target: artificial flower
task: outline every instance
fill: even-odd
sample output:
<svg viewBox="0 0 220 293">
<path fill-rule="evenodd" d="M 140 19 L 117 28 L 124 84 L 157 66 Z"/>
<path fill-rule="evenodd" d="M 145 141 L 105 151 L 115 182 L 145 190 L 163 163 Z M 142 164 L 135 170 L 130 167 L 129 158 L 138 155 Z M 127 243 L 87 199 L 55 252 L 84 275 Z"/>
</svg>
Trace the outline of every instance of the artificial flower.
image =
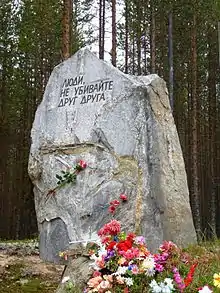
<svg viewBox="0 0 220 293">
<path fill-rule="evenodd" d="M 149 285 L 151 288 L 153 293 L 160 293 L 161 292 L 161 288 L 155 280 L 152 280 Z"/>
<path fill-rule="evenodd" d="M 153 269 L 154 271 L 155 266 L 155 262 L 153 257 L 152 256 L 148 256 L 147 258 L 143 260 L 141 267 L 142 269 L 147 271 L 148 270 L 152 271 Z"/>
<path fill-rule="evenodd" d="M 108 211 L 113 214 L 115 213 L 116 209 L 117 208 L 113 205 L 111 205 L 110 207 L 109 205 Z"/>
<path fill-rule="evenodd" d="M 195 270 L 197 266 L 197 262 L 196 264 L 193 264 L 190 268 L 189 273 L 188 273 L 186 278 L 184 280 L 185 287 L 187 287 L 192 283 L 194 275 Z"/>
<path fill-rule="evenodd" d="M 102 274 L 98 271 L 94 271 L 93 276 L 94 277 L 102 276 L 100 275 Z"/>
<path fill-rule="evenodd" d="M 176 282 L 177 286 L 181 293 L 182 291 L 183 293 L 183 289 L 184 290 L 186 286 L 183 279 L 181 277 L 179 272 L 177 268 L 175 268 L 173 269 L 174 277 L 174 281 Z"/>
<path fill-rule="evenodd" d="M 125 284 L 130 287 L 131 286 L 133 285 L 133 281 L 132 278 L 124 278 Z"/>
<path fill-rule="evenodd" d="M 88 284 L 90 288 L 94 288 L 98 286 L 102 281 L 103 280 L 101 276 L 97 276 L 97 277 L 92 278 L 86 283 Z"/>
<path fill-rule="evenodd" d="M 159 251 L 165 252 L 169 252 L 174 249 L 177 249 L 177 246 L 171 241 L 164 241 L 162 245 L 161 245 L 159 249 L 161 250 Z"/>
<path fill-rule="evenodd" d="M 114 200 L 110 202 L 110 205 L 116 206 L 116 207 L 121 203 L 117 200 Z"/>
<path fill-rule="evenodd" d="M 107 250 L 111 250 L 116 246 L 117 242 L 115 241 L 114 241 L 110 242 L 111 243 L 107 246 Z"/>
<path fill-rule="evenodd" d="M 117 245 L 117 249 L 120 251 L 127 251 L 127 250 L 132 248 L 132 242 L 128 240 L 124 240 L 126 241 L 120 241 Z"/>
<path fill-rule="evenodd" d="M 105 280 L 107 281 L 103 280 L 99 285 L 100 288 L 103 289 L 108 289 L 112 287 L 112 286 L 109 281 Z"/>
<path fill-rule="evenodd" d="M 213 281 L 214 286 L 218 288 L 220 288 L 220 273 L 217 274 L 216 272 L 213 277 L 214 280 Z"/>
<path fill-rule="evenodd" d="M 127 272 L 128 268 L 127 266 L 118 266 L 117 271 L 113 274 L 117 276 L 118 275 L 123 275 Z"/>
<path fill-rule="evenodd" d="M 171 293 L 174 288 L 173 282 L 172 279 L 168 278 L 165 278 L 164 281 L 159 283 L 159 284 L 154 280 L 153 279 L 149 285 L 151 288 L 153 293 Z"/>
<path fill-rule="evenodd" d="M 116 282 L 119 284 L 124 284 L 124 278 L 120 276 L 122 275 L 117 275 L 119 276 L 116 276 Z"/>
<path fill-rule="evenodd" d="M 124 194 L 120 194 L 120 199 L 123 201 L 127 201 L 127 196 Z"/>
<path fill-rule="evenodd" d="M 87 163 L 85 161 L 81 160 L 80 159 L 79 163 L 78 163 L 81 168 L 84 169 L 87 167 Z"/>
<path fill-rule="evenodd" d="M 111 275 L 104 275 L 103 278 L 104 279 L 112 283 L 113 281 L 113 276 Z"/>
<path fill-rule="evenodd" d="M 117 235 L 120 232 L 121 228 L 120 222 L 116 221 L 118 220 L 113 220 L 108 223 L 104 225 L 104 227 L 99 230 L 98 233 L 99 236 L 113 235 Z"/>
<path fill-rule="evenodd" d="M 136 236 L 134 240 L 136 244 L 144 245 L 145 243 L 145 238 L 142 236 L 137 236 L 137 238 Z"/>
<path fill-rule="evenodd" d="M 137 275 L 139 273 L 139 269 L 137 265 L 133 265 L 131 268 L 132 273 L 135 275 Z"/>
<path fill-rule="evenodd" d="M 120 257 L 118 261 L 119 266 L 120 265 L 122 265 L 126 262 L 126 258 L 122 257 Z"/>
<path fill-rule="evenodd" d="M 198 289 L 198 292 L 201 293 L 212 293 L 213 291 L 206 285 L 203 287 Z"/>
</svg>

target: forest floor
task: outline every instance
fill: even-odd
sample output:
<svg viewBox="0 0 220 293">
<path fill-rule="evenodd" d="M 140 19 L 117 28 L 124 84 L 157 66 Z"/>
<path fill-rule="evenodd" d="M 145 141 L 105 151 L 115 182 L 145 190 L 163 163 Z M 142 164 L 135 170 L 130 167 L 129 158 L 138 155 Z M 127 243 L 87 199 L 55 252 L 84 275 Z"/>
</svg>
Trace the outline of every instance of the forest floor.
<svg viewBox="0 0 220 293">
<path fill-rule="evenodd" d="M 0 293 L 39 293 L 37 292 L 45 293 L 54 293 L 59 284 L 64 267 L 63 265 L 54 265 L 50 263 L 46 263 L 39 259 L 38 247 L 35 247 L 35 242 L 26 241 L 28 242 L 18 242 L 14 243 L 4 242 L 5 243 L 0 242 Z"/>
</svg>

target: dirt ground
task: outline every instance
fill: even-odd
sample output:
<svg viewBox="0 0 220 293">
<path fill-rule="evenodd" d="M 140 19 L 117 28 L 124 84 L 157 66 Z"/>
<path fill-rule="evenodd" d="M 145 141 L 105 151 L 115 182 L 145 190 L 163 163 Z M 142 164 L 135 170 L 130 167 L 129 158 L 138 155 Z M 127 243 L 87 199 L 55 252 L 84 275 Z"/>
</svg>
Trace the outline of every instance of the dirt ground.
<svg viewBox="0 0 220 293">
<path fill-rule="evenodd" d="M 38 254 L 26 255 L 22 255 L 22 253 L 12 255 L 8 251 L 0 250 L 0 293 L 29 293 L 33 292 L 50 293 L 55 292 L 59 282 L 60 282 L 64 266 L 60 265 L 54 265 L 49 263 L 45 263 L 40 259 Z"/>
</svg>

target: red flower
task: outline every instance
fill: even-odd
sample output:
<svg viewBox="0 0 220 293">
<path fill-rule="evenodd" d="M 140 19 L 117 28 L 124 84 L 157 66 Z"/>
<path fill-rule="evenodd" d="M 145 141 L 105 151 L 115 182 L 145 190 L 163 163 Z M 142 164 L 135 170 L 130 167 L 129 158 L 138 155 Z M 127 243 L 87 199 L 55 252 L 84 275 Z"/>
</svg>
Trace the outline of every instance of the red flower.
<svg viewBox="0 0 220 293">
<path fill-rule="evenodd" d="M 87 167 L 87 163 L 85 161 L 81 160 L 79 162 L 79 166 L 83 169 L 85 169 Z"/>
<path fill-rule="evenodd" d="M 118 250 L 121 251 L 126 251 L 131 248 L 132 248 L 132 242 L 128 240 L 124 240 L 126 241 L 120 241 L 117 245 Z"/>
<path fill-rule="evenodd" d="M 111 205 L 108 210 L 109 212 L 113 214 L 115 212 L 116 208 L 114 205 Z"/>
<path fill-rule="evenodd" d="M 127 196 L 124 194 L 120 194 L 120 199 L 123 201 L 127 201 Z"/>
<path fill-rule="evenodd" d="M 116 207 L 121 203 L 117 200 L 114 200 L 110 202 L 110 205 L 112 205 Z"/>
<path fill-rule="evenodd" d="M 184 280 L 184 283 L 186 287 L 190 285 L 192 283 L 195 270 L 197 266 L 197 263 L 193 264 L 190 268 L 189 272 Z"/>
<path fill-rule="evenodd" d="M 133 239 L 137 236 L 133 233 L 130 233 L 128 234 L 126 239 L 133 242 Z"/>
<path fill-rule="evenodd" d="M 117 242 L 113 241 L 108 245 L 107 250 L 113 250 L 114 246 L 118 243 Z"/>
<path fill-rule="evenodd" d="M 129 289 L 126 287 L 125 289 L 124 287 L 124 292 L 122 293 L 129 293 Z"/>
<path fill-rule="evenodd" d="M 94 271 L 93 276 L 94 277 L 102 276 L 100 275 L 102 274 L 98 271 Z"/>
</svg>

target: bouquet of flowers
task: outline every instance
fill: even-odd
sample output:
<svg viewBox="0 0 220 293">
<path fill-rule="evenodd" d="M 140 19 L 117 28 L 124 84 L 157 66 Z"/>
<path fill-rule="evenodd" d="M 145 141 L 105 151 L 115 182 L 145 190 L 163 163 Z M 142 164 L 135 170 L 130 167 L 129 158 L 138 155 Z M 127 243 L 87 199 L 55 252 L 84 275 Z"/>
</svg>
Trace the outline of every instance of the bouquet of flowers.
<svg viewBox="0 0 220 293">
<path fill-rule="evenodd" d="M 124 234 L 121 230 L 121 225 L 117 220 L 113 219 L 97 232 L 100 238 L 100 243 L 91 253 L 91 258 L 94 262 L 93 264 L 94 271 L 93 275 L 87 283 L 88 287 L 84 289 L 84 293 L 100 292 L 101 293 L 124 293 L 133 292 L 137 293 L 146 292 L 158 293 L 183 292 L 188 288 L 187 292 L 194 292 L 207 293 L 214 292 L 207 286 L 202 287 L 194 291 L 188 289 L 190 285 L 193 281 L 194 273 L 198 264 L 189 258 L 190 257 L 179 248 L 172 241 L 165 241 L 159 248 L 158 253 L 153 254 L 148 250 L 143 236 L 137 236 L 133 233 Z M 220 287 L 220 275 L 215 274 L 213 284 Z M 182 274 L 186 277 L 181 277 Z"/>
</svg>

